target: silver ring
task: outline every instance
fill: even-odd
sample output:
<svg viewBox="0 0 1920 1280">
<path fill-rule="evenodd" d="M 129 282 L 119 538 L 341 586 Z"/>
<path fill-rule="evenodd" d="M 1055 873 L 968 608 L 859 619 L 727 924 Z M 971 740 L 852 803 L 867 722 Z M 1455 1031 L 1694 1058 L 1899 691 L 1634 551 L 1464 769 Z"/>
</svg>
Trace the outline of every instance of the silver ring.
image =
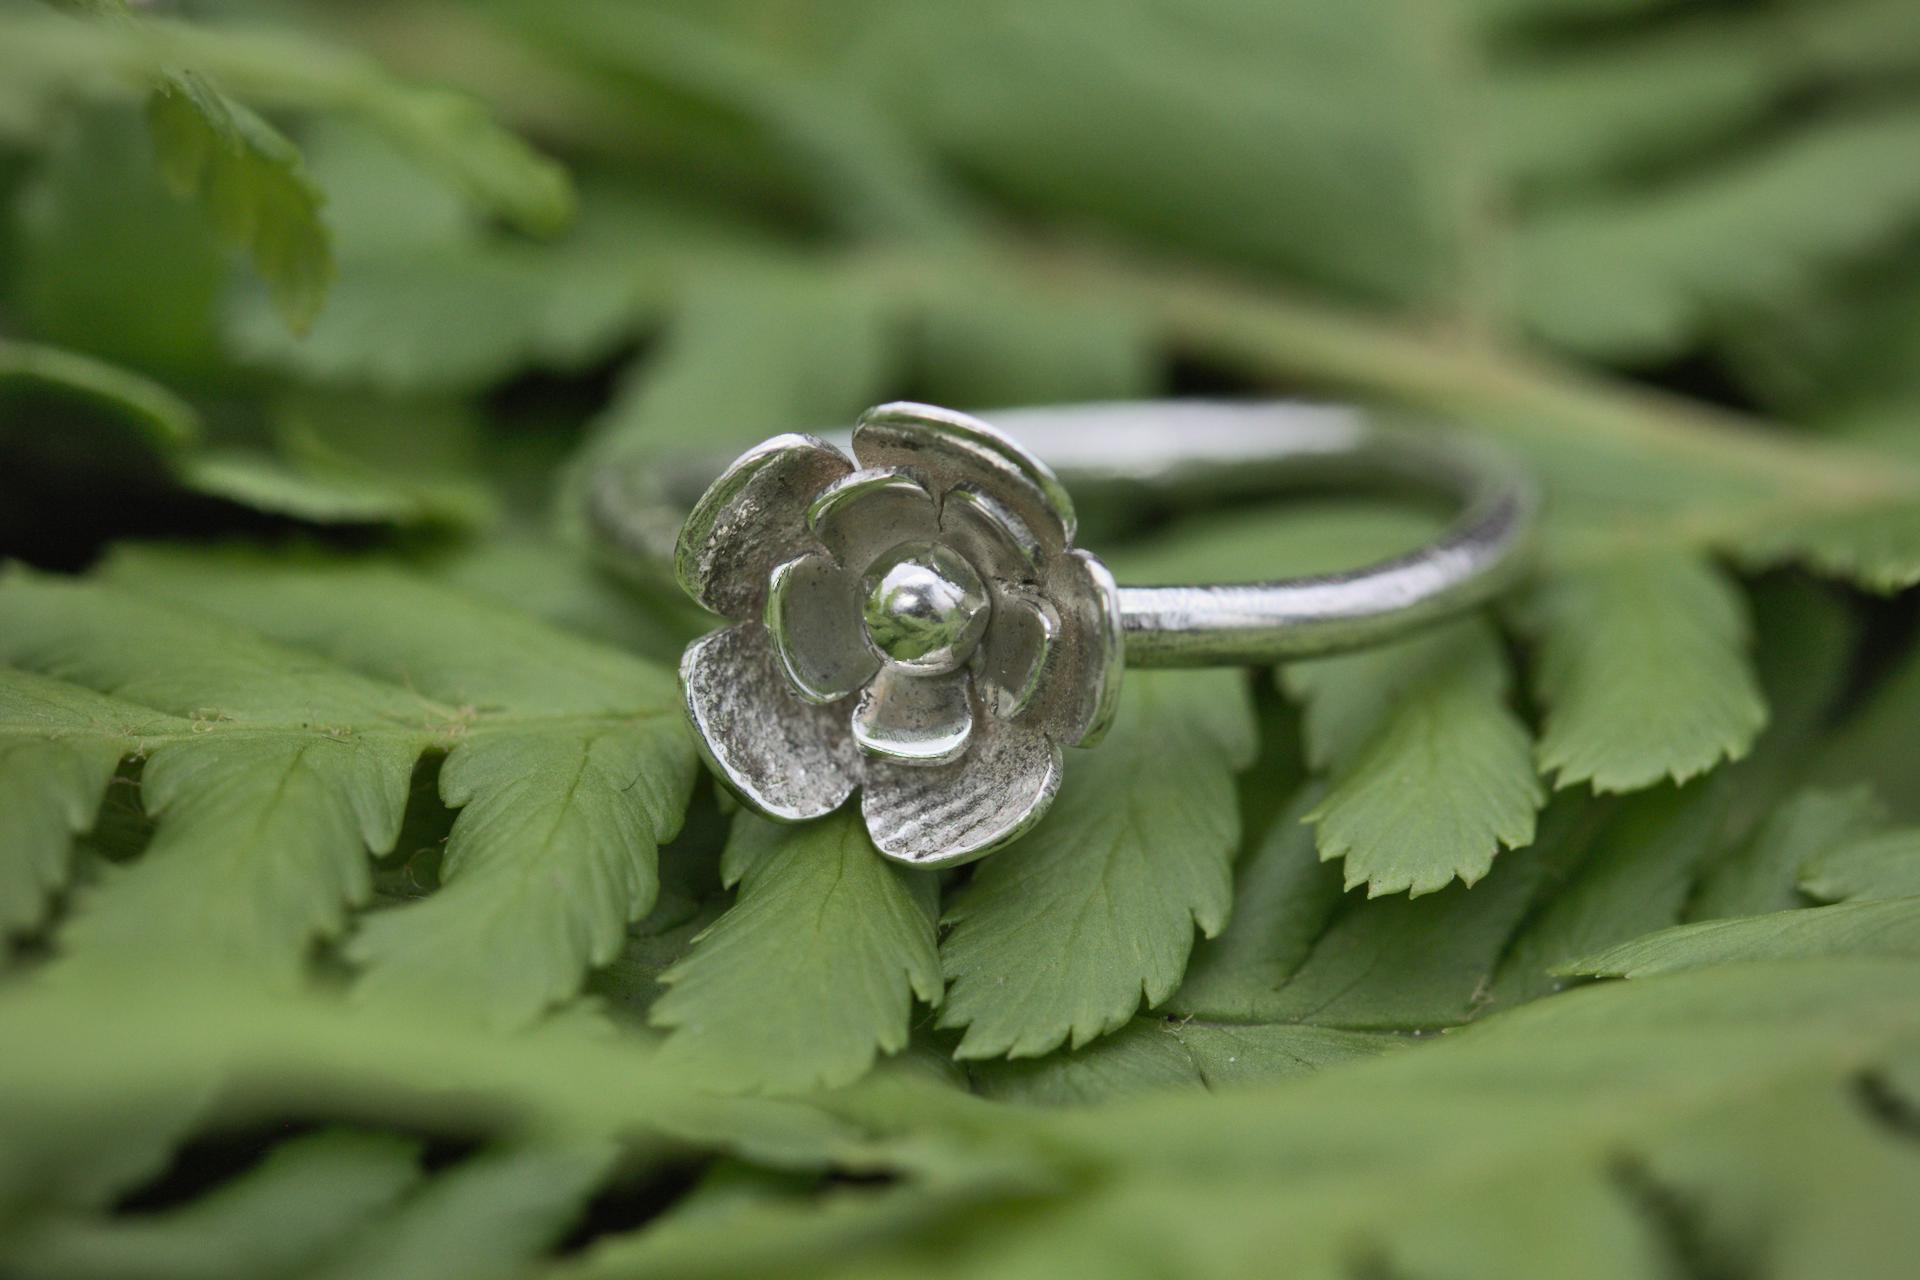
<svg viewBox="0 0 1920 1280">
<path fill-rule="evenodd" d="M 631 562 L 667 565 L 693 600 L 731 623 L 689 644 L 679 669 L 690 721 L 713 769 L 752 809 L 784 822 L 825 816 L 859 792 L 867 829 L 884 856 L 924 868 L 964 863 L 1016 839 L 1044 814 L 1060 784 L 1063 746 L 1093 746 L 1112 719 L 1123 668 L 1266 664 L 1376 644 L 1488 600 L 1519 572 L 1537 501 L 1531 480 L 1506 457 L 1467 437 L 1389 427 L 1342 406 L 1169 401 L 1012 410 L 981 418 L 924 404 L 892 403 L 867 411 L 843 446 L 810 434 L 782 434 L 746 452 L 719 473 L 691 459 L 630 460 L 596 475 L 588 511 L 598 535 Z M 1099 558 L 1075 546 L 1076 516 L 1062 476 L 1082 491 L 1220 498 L 1302 484 L 1412 487 L 1446 497 L 1459 514 L 1434 541 L 1403 556 L 1335 574 L 1226 585 L 1118 585 Z"/>
</svg>

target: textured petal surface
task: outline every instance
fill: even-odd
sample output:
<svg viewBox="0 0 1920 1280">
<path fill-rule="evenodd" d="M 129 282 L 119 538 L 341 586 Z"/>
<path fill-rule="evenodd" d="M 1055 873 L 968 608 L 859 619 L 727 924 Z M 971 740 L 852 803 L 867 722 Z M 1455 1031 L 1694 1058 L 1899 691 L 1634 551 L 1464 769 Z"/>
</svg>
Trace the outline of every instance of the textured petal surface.
<svg viewBox="0 0 1920 1280">
<path fill-rule="evenodd" d="M 875 674 L 881 662 L 863 639 L 859 579 L 824 553 L 812 553 L 780 565 L 773 571 L 765 616 L 766 625 L 787 676 L 803 698 L 816 703 L 834 702 L 851 694 Z"/>
<path fill-rule="evenodd" d="M 869 755 L 919 767 L 948 763 L 966 750 L 975 725 L 969 697 L 970 677 L 964 670 L 937 675 L 915 675 L 889 666 L 863 690 L 852 720 L 853 738 Z"/>
<path fill-rule="evenodd" d="M 1071 543 L 1075 522 L 1071 500 L 1051 470 L 1003 434 L 974 417 L 950 410 L 905 401 L 876 407 L 864 414 L 853 435 L 853 449 L 863 467 L 899 467 L 913 470 L 938 495 L 960 484 L 971 484 L 995 496 L 1031 529 L 1046 551 L 1059 552 Z"/>
<path fill-rule="evenodd" d="M 962 484 L 947 491 L 942 502 L 940 520 L 942 538 L 965 555 L 981 575 L 1005 581 L 1034 582 L 1040 578 L 1045 554 L 1034 532 L 1010 508 L 976 485 Z"/>
<path fill-rule="evenodd" d="M 743 621 L 760 615 L 773 567 L 813 548 L 813 538 L 806 521 L 806 510 L 821 490 L 853 470 L 842 452 L 810 435 L 784 434 L 767 441 L 742 455 L 708 489 L 684 521 L 676 547 L 675 570 L 682 587 L 701 605 L 732 620 Z"/>
<path fill-rule="evenodd" d="M 1061 625 L 1057 611 L 1037 592 L 1015 585 L 997 585 L 993 590 L 993 615 L 980 654 L 977 678 L 983 704 L 995 715 L 1006 719 L 1017 715 L 1031 706 L 1051 675 Z"/>
<path fill-rule="evenodd" d="M 681 663 L 681 680 L 692 723 L 710 761 L 747 803 L 771 818 L 798 820 L 822 816 L 844 803 L 859 780 L 861 764 L 858 750 L 846 730 L 847 704 L 819 705 L 803 701 L 788 685 L 766 629 L 758 623 L 744 623 L 705 636 L 689 645 Z"/>
<path fill-rule="evenodd" d="M 1058 789 L 1062 772 L 1061 751 L 1039 730 L 1025 723 L 986 720 L 978 724 L 971 750 L 957 762 L 937 767 L 917 767 L 870 760 L 861 808 L 875 846 L 890 859 L 923 867 L 950 866 L 977 858 L 1021 836 L 1046 812 Z"/>
<path fill-rule="evenodd" d="M 1099 740 L 1112 720 L 1125 662 L 1116 584 L 1110 572 L 1100 560 L 1078 549 L 1051 563 L 1044 592 L 1057 610 L 1061 625 L 1050 666 L 1037 692 L 1034 715 L 1064 745 L 1091 745 Z"/>
<path fill-rule="evenodd" d="M 894 467 L 856 471 L 823 490 L 808 509 L 807 520 L 817 539 L 857 576 L 882 554 L 905 542 L 930 541 L 938 531 L 936 504 L 930 492 L 905 471 Z"/>
</svg>

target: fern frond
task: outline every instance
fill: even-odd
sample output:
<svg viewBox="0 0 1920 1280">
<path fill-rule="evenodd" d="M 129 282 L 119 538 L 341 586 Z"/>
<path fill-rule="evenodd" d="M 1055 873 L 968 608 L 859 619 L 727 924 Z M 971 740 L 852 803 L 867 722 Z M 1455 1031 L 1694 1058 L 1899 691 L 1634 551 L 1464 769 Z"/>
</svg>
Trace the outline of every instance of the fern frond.
<svg viewBox="0 0 1920 1280">
<path fill-rule="evenodd" d="M 321 308 L 335 272 L 328 235 L 319 213 L 323 196 L 306 175 L 299 152 L 287 138 L 251 110 L 229 99 L 203 77 L 189 71 L 165 76 L 148 109 L 160 167 L 177 192 L 198 198 L 221 237 L 246 249 L 259 275 L 268 285 L 278 309 L 293 331 L 306 332 Z"/>
<path fill-rule="evenodd" d="M 442 865 L 446 889 L 405 912 L 379 914 L 348 945 L 370 988 L 422 987 L 506 1021 L 523 1021 L 575 990 L 588 965 L 607 962 L 655 895 L 654 848 L 677 829 L 694 768 L 670 678 L 653 666 L 565 637 L 532 620 L 396 574 L 322 568 L 276 570 L 230 560 L 219 575 L 189 556 L 125 558 L 118 569 L 158 593 L 245 618 L 272 636 L 116 589 L 15 579 L 0 589 L 6 661 L 57 681 L 68 720 L 113 726 L 86 745 L 97 755 L 143 757 L 143 799 L 158 821 L 152 848 L 91 892 L 62 936 L 65 949 L 212 952 L 245 958 L 285 983 L 302 971 L 312 939 L 337 935 L 370 891 L 367 856 L 393 847 L 414 763 L 426 751 L 447 753 L 440 784 L 448 802 L 463 807 Z M 29 717 L 9 726 L 14 736 L 64 743 L 76 730 Z M 314 655 L 330 651 L 368 675 Z"/>
<path fill-rule="evenodd" d="M 1054 1106 L 1104 1104 L 1136 1095 L 1171 1090 L 1205 1091 L 1309 1076 L 1323 1069 L 1372 1057 L 1413 1043 L 1400 1035 L 1353 1031 L 1301 1023 L 1209 1022 L 1190 1017 L 1159 1018 L 1142 1016 L 1112 1034 L 1081 1048 L 1033 1059 L 989 1060 L 970 1067 L 973 1086 L 990 1099 Z"/>
<path fill-rule="evenodd" d="M 1756 961 L 1836 956 L 1920 957 L 1920 898 L 1877 898 L 1761 915 L 1699 921 L 1664 930 L 1558 966 L 1556 972 L 1571 976 L 1637 978 L 1704 967 L 1743 964 Z"/>
<path fill-rule="evenodd" d="M 608 1178 L 619 1149 L 611 1142 L 591 1139 L 521 1141 L 479 1153 L 435 1175 L 358 1232 L 337 1235 L 313 1255 L 320 1262 L 307 1273 L 319 1280 L 367 1280 L 370 1276 L 409 1280 L 458 1280 L 530 1264 L 553 1246 L 580 1217 Z"/>
<path fill-rule="evenodd" d="M 297 459 L 279 459 L 260 451 L 202 448 L 203 428 L 199 411 L 161 384 L 127 369 L 72 350 L 0 340 L 0 445 L 16 450 L 30 464 L 43 453 L 57 470 L 64 450 L 27 426 L 41 416 L 59 418 L 66 434 L 84 444 L 91 433 L 99 457 L 110 458 L 132 446 L 145 479 L 165 479 L 182 490 L 251 510 L 319 525 L 469 525 L 477 523 L 488 507 L 484 497 L 414 484 L 400 478 L 350 466 L 316 449 Z"/>
<path fill-rule="evenodd" d="M 179 189 L 198 194 L 214 225 L 229 239 L 246 247 L 293 329 L 305 329 L 317 313 L 334 269 L 319 212 L 322 195 L 308 180 L 297 148 L 230 90 L 260 106 L 351 111 L 427 162 L 445 170 L 477 201 L 535 231 L 552 231 L 572 213 L 572 191 L 563 170 L 496 126 L 474 102 L 459 95 L 404 86 L 359 57 L 311 40 L 260 33 L 220 32 L 137 17 L 122 3 L 95 6 L 104 20 L 85 24 L 19 12 L 0 17 L 0 49 L 15 93 L 30 102 L 51 102 L 77 95 L 111 98 L 142 95 L 156 85 L 151 116 L 159 162 Z"/>
<path fill-rule="evenodd" d="M 252 1169 L 195 1201 L 167 1210 L 110 1216 L 78 1213 L 52 1217 L 34 1226 L 0 1252 L 14 1269 L 53 1280 L 116 1276 L 197 1276 L 212 1280 L 254 1280 L 259 1276 L 289 1274 L 325 1255 L 343 1237 L 365 1228 L 412 1189 L 420 1177 L 418 1144 L 387 1133 L 324 1131 L 280 1143 Z"/>
<path fill-rule="evenodd" d="M 1586 782 L 1599 791 L 1633 791 L 1665 778 L 1680 782 L 1745 753 L 1765 721 L 1765 705 L 1746 658 L 1748 619 L 1737 587 L 1711 565 L 1687 555 L 1626 556 L 1605 568 L 1556 576 L 1518 609 L 1519 617 L 1539 645 L 1534 681 L 1547 715 L 1539 748 L 1541 766 L 1562 786 Z"/>
<path fill-rule="evenodd" d="M 1342 859 L 1347 888 L 1365 884 L 1370 896 L 1409 891 L 1415 896 L 1439 890 L 1456 879 L 1471 886 L 1485 875 L 1499 850 L 1532 843 L 1535 812 L 1545 800 L 1531 757 L 1531 733 L 1508 706 L 1510 678 L 1504 653 L 1488 625 L 1472 619 L 1364 653 L 1290 664 L 1282 672 L 1283 683 L 1303 704 L 1308 760 L 1331 771 L 1329 791 L 1305 820 L 1317 825 L 1321 857 Z"/>
<path fill-rule="evenodd" d="M 857 813 L 850 810 L 798 830 L 744 816 L 738 817 L 723 860 L 723 878 L 740 889 L 737 903 L 695 941 L 688 955 L 659 977 L 668 989 L 650 1008 L 650 1021 L 669 1030 L 662 1056 L 728 1087 L 794 1092 L 849 1083 L 869 1070 L 877 1054 L 893 1054 L 906 1047 L 913 1000 L 938 1006 L 943 991 L 935 945 L 936 885 L 930 874 L 891 866 L 874 850 Z"/>
<path fill-rule="evenodd" d="M 1185 968 L 1196 928 L 1210 937 L 1224 927 L 1231 900 L 1231 862 L 1241 834 L 1232 778 L 1251 761 L 1254 745 L 1244 683 L 1232 672 L 1132 675 L 1124 687 L 1114 729 L 1098 749 L 1074 761 L 1053 810 L 1010 856 L 987 860 L 945 910 L 950 929 L 940 955 L 950 985 L 940 1023 L 966 1029 L 956 1052 L 960 1057 L 1033 1056 L 1067 1042 L 1077 1046 L 1125 1024 L 1142 1002 L 1158 1006 L 1173 993 Z"/>
<path fill-rule="evenodd" d="M 1872 837 L 1886 824 L 1885 805 L 1865 785 L 1839 790 L 1811 788 L 1789 798 L 1771 813 L 1751 839 L 1709 867 L 1697 887 L 1685 913 L 1689 921 L 1765 913 L 1808 905 L 1796 886 L 1804 866 L 1813 856 Z"/>
<path fill-rule="evenodd" d="M 1800 872 L 1800 885 L 1808 895 L 1827 901 L 1846 902 L 1920 896 L 1920 833 L 1905 828 L 1838 842 L 1806 861 Z"/>
</svg>

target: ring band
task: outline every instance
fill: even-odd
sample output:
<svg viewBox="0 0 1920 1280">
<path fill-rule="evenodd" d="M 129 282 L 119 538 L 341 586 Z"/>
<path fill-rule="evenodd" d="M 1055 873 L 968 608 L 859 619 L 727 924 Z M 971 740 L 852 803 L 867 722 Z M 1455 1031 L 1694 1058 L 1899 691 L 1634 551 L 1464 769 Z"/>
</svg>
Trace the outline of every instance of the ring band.
<svg viewBox="0 0 1920 1280">
<path fill-rule="evenodd" d="M 1373 645 L 1484 602 L 1509 584 L 1521 563 L 1536 504 L 1534 484 L 1509 458 L 1474 439 L 1376 424 L 1356 409 L 1332 405 L 1176 401 L 1103 404 L 998 413 L 989 420 L 1049 463 L 1070 489 L 1129 487 L 1210 497 L 1256 497 L 1303 485 L 1336 489 L 1389 483 L 1449 501 L 1458 514 L 1433 542 L 1394 559 L 1337 573 L 1242 584 L 1119 587 L 1127 664 L 1136 667 L 1256 665 Z"/>
<path fill-rule="evenodd" d="M 1488 600 L 1521 570 L 1537 501 L 1530 478 L 1503 455 L 1470 438 L 1382 425 L 1349 407 L 1172 401 L 1011 410 L 982 419 L 932 406 L 896 402 L 867 412 L 843 447 L 812 435 L 780 435 L 747 452 L 718 475 L 695 459 L 629 459 L 594 476 L 588 511 L 597 538 L 629 564 L 668 565 L 693 599 L 733 624 L 689 644 L 680 669 L 690 720 L 712 766 L 751 807 L 780 820 L 817 818 L 859 792 L 868 830 L 883 855 L 920 866 L 953 865 L 997 848 L 1037 822 L 1059 786 L 1061 746 L 1093 744 L 1111 719 L 1123 667 L 1260 665 L 1379 643 Z M 1084 496 L 1226 498 L 1300 487 L 1392 486 L 1446 498 L 1458 514 L 1432 542 L 1389 560 L 1332 574 L 1235 584 L 1119 586 L 1097 558 L 1074 545 L 1077 523 L 1067 483 Z"/>
</svg>

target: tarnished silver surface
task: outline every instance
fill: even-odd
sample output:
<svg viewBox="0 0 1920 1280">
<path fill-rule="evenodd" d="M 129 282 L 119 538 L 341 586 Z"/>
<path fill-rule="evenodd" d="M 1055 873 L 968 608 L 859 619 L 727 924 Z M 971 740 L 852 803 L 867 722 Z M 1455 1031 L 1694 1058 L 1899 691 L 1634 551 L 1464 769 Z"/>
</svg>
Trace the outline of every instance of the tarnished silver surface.
<svg viewBox="0 0 1920 1280">
<path fill-rule="evenodd" d="M 868 829 L 883 854 L 915 865 L 938 866 L 973 858 L 1018 835 L 1039 818 L 1058 787 L 1061 746 L 1089 740 L 1111 712 L 1124 652 L 1117 589 L 1097 560 L 1070 545 L 1075 520 L 1064 489 L 1046 466 L 983 422 L 932 407 L 897 403 L 866 414 L 850 438 L 854 461 L 815 436 L 781 436 L 744 455 L 709 485 L 684 522 L 671 559 L 688 594 L 735 624 L 691 645 L 681 668 L 689 715 L 715 768 L 750 805 L 776 818 L 799 819 L 830 811 L 860 787 Z"/>
<path fill-rule="evenodd" d="M 818 492 L 854 469 L 839 450 L 809 435 L 787 434 L 768 440 L 740 457 L 705 491 L 680 527 L 673 554 L 676 577 L 698 604 L 725 617 L 742 617 L 759 607 L 765 596 L 773 567 L 813 547 L 803 516 Z"/>
<path fill-rule="evenodd" d="M 1059 785 L 1062 746 L 1093 744 L 1112 717 L 1123 667 L 1260 664 L 1373 644 L 1486 600 L 1516 575 L 1536 502 L 1530 481 L 1501 456 L 1463 438 L 1377 426 L 1352 409 L 1307 405 L 1159 402 L 1005 411 L 988 423 L 951 410 L 900 402 L 868 411 L 850 436 L 852 458 L 821 437 L 784 434 L 746 453 L 718 476 L 686 458 L 609 470 L 597 477 L 589 510 L 600 537 L 625 558 L 668 563 L 693 599 L 734 623 L 689 645 L 681 671 L 690 718 L 715 769 L 754 809 L 795 821 L 831 812 L 859 789 L 866 826 L 884 855 L 919 866 L 951 865 L 983 854 L 1024 832 L 1044 813 Z M 1392 484 L 1443 494 L 1461 513 L 1434 542 L 1410 554 L 1337 574 L 1242 584 L 1119 587 L 1099 559 L 1073 545 L 1076 516 L 1062 481 L 1041 454 L 1084 489 L 1219 498 L 1301 484 Z M 699 485 L 705 486 L 669 547 L 662 535 Z"/>
<path fill-rule="evenodd" d="M 917 866 L 952 865 L 1000 847 L 1024 834 L 1044 815 L 1061 785 L 1061 746 L 1036 725 L 1017 719 L 983 721 L 964 759 L 942 766 L 922 767 L 870 761 L 861 798 L 862 815 L 876 847 L 893 859 Z"/>
<path fill-rule="evenodd" d="M 682 658 L 680 677 L 690 719 L 708 762 L 750 806 L 772 818 L 794 822 L 826 815 L 844 803 L 861 781 L 861 759 L 850 730 L 852 699 L 826 705 L 805 701 L 794 691 L 780 668 L 768 631 L 757 622 L 744 622 L 706 635 L 689 645 Z"/>
</svg>

